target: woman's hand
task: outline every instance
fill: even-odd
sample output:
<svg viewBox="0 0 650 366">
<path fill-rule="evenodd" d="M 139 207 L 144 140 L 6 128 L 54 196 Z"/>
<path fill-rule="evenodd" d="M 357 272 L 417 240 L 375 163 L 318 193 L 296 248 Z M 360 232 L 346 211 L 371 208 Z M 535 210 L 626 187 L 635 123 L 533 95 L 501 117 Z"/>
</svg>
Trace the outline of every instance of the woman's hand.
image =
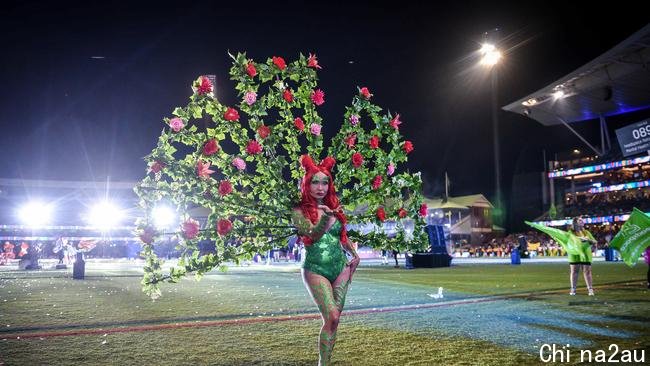
<svg viewBox="0 0 650 366">
<path fill-rule="evenodd" d="M 356 253 L 352 260 L 350 260 L 347 264 L 350 268 L 351 274 L 355 272 L 360 262 L 360 258 Z"/>
<path fill-rule="evenodd" d="M 342 210 L 341 206 L 339 206 L 333 210 L 327 206 L 325 205 L 318 205 L 318 208 L 323 211 L 323 213 L 329 216 L 333 216 L 338 213 L 342 212 Z"/>
<path fill-rule="evenodd" d="M 318 205 L 318 209 L 322 210 L 324 214 L 329 215 L 327 216 L 332 216 L 334 213 L 334 211 L 327 206 L 325 205 Z"/>
<path fill-rule="evenodd" d="M 349 245 L 351 250 L 349 251 L 353 254 L 353 258 L 346 264 L 351 267 L 351 273 L 354 273 L 360 262 L 360 258 L 357 253 L 358 243 L 354 242 L 349 242 Z"/>
</svg>

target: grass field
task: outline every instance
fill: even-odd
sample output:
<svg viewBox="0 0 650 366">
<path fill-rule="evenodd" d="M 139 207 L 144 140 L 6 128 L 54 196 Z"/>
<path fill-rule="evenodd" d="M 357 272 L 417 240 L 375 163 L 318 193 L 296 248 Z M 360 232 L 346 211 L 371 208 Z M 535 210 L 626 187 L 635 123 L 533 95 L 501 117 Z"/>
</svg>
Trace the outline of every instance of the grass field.
<svg viewBox="0 0 650 366">
<path fill-rule="evenodd" d="M 320 323 L 315 308 L 303 286 L 297 267 L 288 265 L 233 267 L 226 273 L 211 273 L 198 282 L 189 278 L 176 285 L 164 285 L 162 298 L 152 302 L 140 290 L 140 273 L 136 265 L 122 264 L 95 266 L 89 263 L 85 280 L 73 280 L 68 270 L 21 271 L 0 267 L 0 365 L 316 365 L 316 341 Z M 646 265 L 629 268 L 621 263 L 597 262 L 593 267 L 596 296 L 588 298 L 582 282 L 577 296 L 568 297 L 568 265 L 564 263 L 533 263 L 516 266 L 497 264 L 461 264 L 448 268 L 406 270 L 377 266 L 361 266 L 355 276 L 341 323 L 333 359 L 334 365 L 518 365 L 541 364 L 539 350 L 543 344 L 570 345 L 572 363 L 578 363 L 581 350 L 606 350 L 610 344 L 645 355 L 645 361 L 650 361 L 650 292 L 645 286 Z M 438 287 L 444 287 L 444 298 L 435 298 Z"/>
</svg>

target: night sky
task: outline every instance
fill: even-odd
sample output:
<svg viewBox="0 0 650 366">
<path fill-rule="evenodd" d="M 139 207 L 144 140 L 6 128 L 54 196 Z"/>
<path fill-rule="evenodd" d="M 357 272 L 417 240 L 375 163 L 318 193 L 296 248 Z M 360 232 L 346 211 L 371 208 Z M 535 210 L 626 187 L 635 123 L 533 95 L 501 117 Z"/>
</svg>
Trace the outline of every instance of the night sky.
<svg viewBox="0 0 650 366">
<path fill-rule="evenodd" d="M 506 49 L 505 62 L 499 66 L 499 107 L 541 88 L 592 60 L 647 24 L 650 19 L 638 5 L 598 6 L 536 2 L 506 6 L 486 2 L 444 5 L 400 1 L 382 8 L 364 2 L 312 2 L 307 8 L 283 1 L 242 2 L 238 5 L 206 2 L 142 3 L 137 5 L 115 2 L 27 2 L 5 3 L 0 11 L 0 31 L 3 48 L 0 72 L 0 178 L 90 180 L 137 181 L 146 173 L 142 157 L 152 150 L 164 125 L 162 121 L 177 106 L 184 106 L 191 92 L 190 84 L 199 74 L 217 74 L 217 96 L 223 104 L 238 104 L 233 83 L 228 78 L 229 58 L 226 51 L 243 52 L 258 62 L 275 55 L 292 62 L 301 53 L 316 53 L 321 64 L 320 87 L 326 92 L 326 102 L 319 110 L 325 121 L 324 133 L 331 135 L 339 128 L 344 110 L 359 86 L 367 86 L 375 94 L 374 103 L 402 115 L 402 133 L 416 145 L 407 168 L 423 172 L 425 194 L 430 196 L 444 193 L 444 171 L 450 173 L 452 195 L 483 193 L 490 199 L 494 189 L 490 83 L 485 70 L 476 69 L 474 52 L 479 48 L 484 32 L 497 28 L 501 48 Z M 507 201 L 515 175 L 542 170 L 544 149 L 548 156 L 584 146 L 563 127 L 545 127 L 527 118 L 500 110 L 502 183 Z M 596 139 L 598 123 L 579 123 L 577 129 Z M 614 120 L 610 129 L 621 127 Z"/>
</svg>

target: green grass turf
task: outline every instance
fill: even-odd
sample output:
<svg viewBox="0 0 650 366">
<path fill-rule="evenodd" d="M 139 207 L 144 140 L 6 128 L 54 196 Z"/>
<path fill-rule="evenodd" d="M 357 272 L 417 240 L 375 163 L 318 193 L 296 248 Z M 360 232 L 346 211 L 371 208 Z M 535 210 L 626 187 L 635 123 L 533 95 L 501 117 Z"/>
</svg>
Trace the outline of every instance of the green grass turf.
<svg viewBox="0 0 650 366">
<path fill-rule="evenodd" d="M 317 360 L 316 343 L 320 320 L 302 320 L 120 333 L 101 333 L 75 336 L 16 339 L 9 336 L 88 329 L 95 330 L 122 327 L 284 316 L 314 313 L 315 309 L 295 267 L 270 267 L 233 268 L 227 273 L 214 273 L 197 282 L 189 278 L 176 285 L 163 285 L 163 297 L 153 302 L 141 294 L 138 270 L 87 270 L 85 280 L 72 280 L 67 272 L 0 270 L 0 364 L 13 365 L 131 365 L 140 364 L 171 365 L 247 365 L 251 364 L 312 365 Z M 541 344 L 569 339 L 577 356 L 579 349 L 604 349 L 612 342 L 626 349 L 645 350 L 646 362 L 650 356 L 650 292 L 644 286 L 646 266 L 639 265 L 631 269 L 619 263 L 598 262 L 593 267 L 596 297 L 586 297 L 582 278 L 578 296 L 568 297 L 568 265 L 551 263 L 514 266 L 495 264 L 460 265 L 449 268 L 407 270 L 382 267 L 361 267 L 355 276 L 348 298 L 347 311 L 444 302 L 504 295 L 515 297 L 490 302 L 342 317 L 333 362 L 338 365 L 455 365 L 502 365 L 541 364 L 536 350 Z M 436 293 L 439 285 L 445 289 L 445 299 L 433 299 L 427 295 Z"/>
</svg>

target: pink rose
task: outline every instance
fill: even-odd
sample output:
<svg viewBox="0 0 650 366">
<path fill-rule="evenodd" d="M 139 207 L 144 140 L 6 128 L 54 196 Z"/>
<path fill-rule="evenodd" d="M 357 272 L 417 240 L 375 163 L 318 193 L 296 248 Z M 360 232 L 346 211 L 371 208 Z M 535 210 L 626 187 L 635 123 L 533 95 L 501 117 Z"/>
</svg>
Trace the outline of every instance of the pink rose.
<svg viewBox="0 0 650 366">
<path fill-rule="evenodd" d="M 199 222 L 191 218 L 189 218 L 189 219 L 182 223 L 182 228 L 181 228 L 183 236 L 187 239 L 194 239 L 197 235 L 199 231 L 200 227 Z"/>
<path fill-rule="evenodd" d="M 234 160 L 233 158 L 232 165 L 234 166 L 240 171 L 245 169 L 246 168 L 246 164 L 244 160 L 240 158 L 235 158 Z"/>
<path fill-rule="evenodd" d="M 253 91 L 248 91 L 250 92 L 246 92 L 244 96 L 244 100 L 249 106 L 255 103 L 256 102 L 257 94 L 257 93 Z"/>
<path fill-rule="evenodd" d="M 149 226 L 147 226 L 140 231 L 139 237 L 142 242 L 146 244 L 151 244 L 153 241 L 156 234 L 156 233 L 155 229 Z"/>
<path fill-rule="evenodd" d="M 307 66 L 313 68 L 318 69 L 322 69 L 322 68 L 318 63 L 318 59 L 317 61 L 316 55 L 311 55 L 313 54 L 309 53 L 308 64 Z"/>
<path fill-rule="evenodd" d="M 393 163 L 390 163 L 387 167 L 387 174 L 388 176 L 392 176 L 393 175 L 395 171 L 395 167 Z"/>
<path fill-rule="evenodd" d="M 179 132 L 185 125 L 182 119 L 178 117 L 173 117 L 169 122 L 170 128 L 175 132 Z"/>
<path fill-rule="evenodd" d="M 203 148 L 203 154 L 207 156 L 215 154 L 219 149 L 216 139 L 209 139 L 205 144 Z"/>
<path fill-rule="evenodd" d="M 400 208 L 398 211 L 398 216 L 401 218 L 407 217 L 408 213 L 404 208 Z"/>
<path fill-rule="evenodd" d="M 319 106 L 325 103 L 324 98 L 325 94 L 321 89 L 317 89 L 317 90 L 312 91 L 311 96 L 310 96 L 313 103 L 318 106 Z"/>
<path fill-rule="evenodd" d="M 196 165 L 197 175 L 201 178 L 209 178 L 211 174 L 216 172 L 210 169 L 209 169 L 211 164 L 209 163 L 211 162 L 205 162 L 205 163 L 199 160 Z"/>
<path fill-rule="evenodd" d="M 348 135 L 344 140 L 345 144 L 350 148 L 352 148 L 355 146 L 356 142 L 356 134 L 350 134 L 352 135 Z"/>
<path fill-rule="evenodd" d="M 354 114 L 352 114 L 351 116 L 350 114 L 349 120 L 352 125 L 355 126 L 359 123 L 359 116 Z"/>
<path fill-rule="evenodd" d="M 399 130 L 399 125 L 403 123 L 399 120 L 400 116 L 398 113 L 389 123 L 390 126 L 396 130 Z"/>
<path fill-rule="evenodd" d="M 320 135 L 322 126 L 318 124 L 314 123 L 310 125 L 310 131 L 313 135 L 317 136 Z"/>
</svg>

